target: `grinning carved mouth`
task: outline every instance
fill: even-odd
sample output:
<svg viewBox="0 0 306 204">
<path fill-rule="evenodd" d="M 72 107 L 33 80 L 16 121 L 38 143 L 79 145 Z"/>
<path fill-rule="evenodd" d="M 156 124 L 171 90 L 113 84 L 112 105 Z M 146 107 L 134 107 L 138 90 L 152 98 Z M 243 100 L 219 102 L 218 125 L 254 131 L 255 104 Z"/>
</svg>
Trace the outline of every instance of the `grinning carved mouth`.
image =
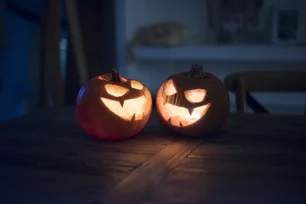
<svg viewBox="0 0 306 204">
<path fill-rule="evenodd" d="M 195 123 L 203 117 L 204 117 L 211 104 L 212 103 L 207 103 L 209 104 L 203 105 L 193 109 L 191 113 L 187 108 L 177 106 L 170 104 L 166 104 L 161 107 L 163 107 L 161 113 L 163 118 L 168 121 L 168 123 L 172 125 L 172 126 L 183 127 L 189 126 Z"/>
<path fill-rule="evenodd" d="M 140 97 L 123 101 L 123 104 L 118 101 L 112 100 L 102 97 L 100 97 L 101 100 L 110 111 L 114 114 L 127 121 L 141 120 L 145 117 L 146 113 L 143 112 L 145 106 L 146 100 L 147 100 L 145 96 L 140 96 Z"/>
</svg>

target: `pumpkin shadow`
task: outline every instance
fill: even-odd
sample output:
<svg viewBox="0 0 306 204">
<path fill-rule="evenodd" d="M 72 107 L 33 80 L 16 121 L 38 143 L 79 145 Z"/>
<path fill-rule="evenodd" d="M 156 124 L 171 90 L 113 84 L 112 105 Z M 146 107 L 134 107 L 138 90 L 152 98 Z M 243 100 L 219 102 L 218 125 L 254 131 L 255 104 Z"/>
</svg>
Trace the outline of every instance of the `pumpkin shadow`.
<svg viewBox="0 0 306 204">
<path fill-rule="evenodd" d="M 196 135 L 188 135 L 180 134 L 174 131 L 169 129 L 168 131 L 169 133 L 170 134 L 174 136 L 175 135 L 177 137 L 183 138 L 187 138 L 196 140 L 200 139 L 206 141 L 204 140 L 209 140 L 214 139 L 219 137 L 221 137 L 219 136 L 223 134 L 220 132 L 212 133 L 208 134 Z"/>
<path fill-rule="evenodd" d="M 159 120 L 158 120 L 156 112 L 153 109 L 152 114 L 148 123 L 142 131 L 138 134 L 136 136 L 140 135 L 144 137 L 151 137 L 169 139 L 174 137 L 173 133 L 169 132 L 167 128 L 163 126 Z"/>
</svg>

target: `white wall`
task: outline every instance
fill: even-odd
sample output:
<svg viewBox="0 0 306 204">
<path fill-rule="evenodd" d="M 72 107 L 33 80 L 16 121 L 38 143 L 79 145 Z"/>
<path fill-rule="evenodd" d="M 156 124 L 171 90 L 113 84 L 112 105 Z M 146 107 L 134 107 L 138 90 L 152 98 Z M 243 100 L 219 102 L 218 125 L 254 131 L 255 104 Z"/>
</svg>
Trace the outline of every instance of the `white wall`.
<svg viewBox="0 0 306 204">
<path fill-rule="evenodd" d="M 192 43 L 202 43 L 204 38 L 206 21 L 205 6 L 205 0 L 126 0 L 125 5 L 125 39 L 128 43 L 137 28 L 154 22 L 168 20 L 178 21 L 186 24 L 192 34 Z M 190 64 L 195 62 L 188 61 L 180 62 L 169 60 L 164 61 L 146 62 L 140 62 L 123 68 L 128 76 L 139 79 L 147 85 L 154 95 L 161 82 L 168 76 L 177 72 L 188 70 Z M 306 63 L 282 62 L 221 62 L 206 62 L 202 61 L 205 70 L 214 74 L 222 79 L 230 73 L 239 71 L 254 70 L 306 70 Z M 289 108 L 292 113 L 303 113 L 306 94 L 256 94 L 255 97 L 268 107 L 274 106 L 273 112 L 289 112 Z M 273 0 L 267 0 L 266 5 L 270 4 L 274 2 L 281 2 Z M 232 110 L 234 106 L 234 98 L 231 94 Z M 300 1 L 306 2 L 305 0 L 293 0 L 297 2 Z M 287 3 L 293 1 L 288 0 Z"/>
<path fill-rule="evenodd" d="M 198 43 L 202 41 L 206 20 L 205 13 L 203 12 L 205 9 L 205 2 L 201 0 L 188 0 L 188 2 L 185 0 L 126 0 L 126 39 L 129 40 L 133 35 L 135 30 L 141 26 L 153 23 L 155 22 L 168 20 L 171 21 L 177 21 L 182 23 L 188 27 L 192 32 L 192 42 Z M 203 24 L 203 26 L 200 25 Z"/>
</svg>

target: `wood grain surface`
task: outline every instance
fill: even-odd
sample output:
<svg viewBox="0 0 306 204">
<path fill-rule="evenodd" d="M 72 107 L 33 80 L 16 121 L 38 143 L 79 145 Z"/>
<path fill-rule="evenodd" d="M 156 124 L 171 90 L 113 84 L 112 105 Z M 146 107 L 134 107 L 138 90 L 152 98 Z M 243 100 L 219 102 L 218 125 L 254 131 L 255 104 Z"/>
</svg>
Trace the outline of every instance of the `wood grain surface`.
<svg viewBox="0 0 306 204">
<path fill-rule="evenodd" d="M 306 119 L 302 116 L 289 116 L 238 114 L 231 115 L 221 133 L 213 137 L 197 139 L 180 137 L 172 134 L 159 125 L 154 112 L 149 123 L 142 133 L 128 140 L 117 142 L 106 142 L 93 139 L 86 134 L 79 126 L 76 120 L 74 107 L 63 107 L 43 110 L 23 117 L 0 124 L 0 203 L 42 203 L 46 204 L 63 203 L 87 203 L 91 204 L 106 203 L 260 203 L 306 203 Z"/>
</svg>

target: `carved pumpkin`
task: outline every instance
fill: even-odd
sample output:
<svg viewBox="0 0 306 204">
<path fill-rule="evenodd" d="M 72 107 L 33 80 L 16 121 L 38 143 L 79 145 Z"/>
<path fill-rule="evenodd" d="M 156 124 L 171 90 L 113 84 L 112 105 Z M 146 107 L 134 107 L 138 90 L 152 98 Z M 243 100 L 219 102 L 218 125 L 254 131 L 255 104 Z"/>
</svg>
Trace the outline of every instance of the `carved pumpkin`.
<svg viewBox="0 0 306 204">
<path fill-rule="evenodd" d="M 198 136 L 215 133 L 222 125 L 225 121 L 229 113 L 229 95 L 227 89 L 219 79 L 211 74 L 202 71 L 202 65 L 194 64 L 189 72 L 180 73 L 169 77 L 162 84 L 158 91 L 156 98 L 156 107 L 159 119 L 165 126 L 180 134 L 191 136 Z"/>
<path fill-rule="evenodd" d="M 136 134 L 142 130 L 148 121 L 152 110 L 152 98 L 149 91 L 141 82 L 121 77 L 118 72 L 114 70 L 111 74 L 105 74 L 94 78 L 88 81 L 80 90 L 77 97 L 76 106 L 77 117 L 80 124 L 84 130 L 94 137 L 102 139 L 107 139 L 111 140 L 116 139 L 122 139 L 127 138 Z"/>
</svg>

